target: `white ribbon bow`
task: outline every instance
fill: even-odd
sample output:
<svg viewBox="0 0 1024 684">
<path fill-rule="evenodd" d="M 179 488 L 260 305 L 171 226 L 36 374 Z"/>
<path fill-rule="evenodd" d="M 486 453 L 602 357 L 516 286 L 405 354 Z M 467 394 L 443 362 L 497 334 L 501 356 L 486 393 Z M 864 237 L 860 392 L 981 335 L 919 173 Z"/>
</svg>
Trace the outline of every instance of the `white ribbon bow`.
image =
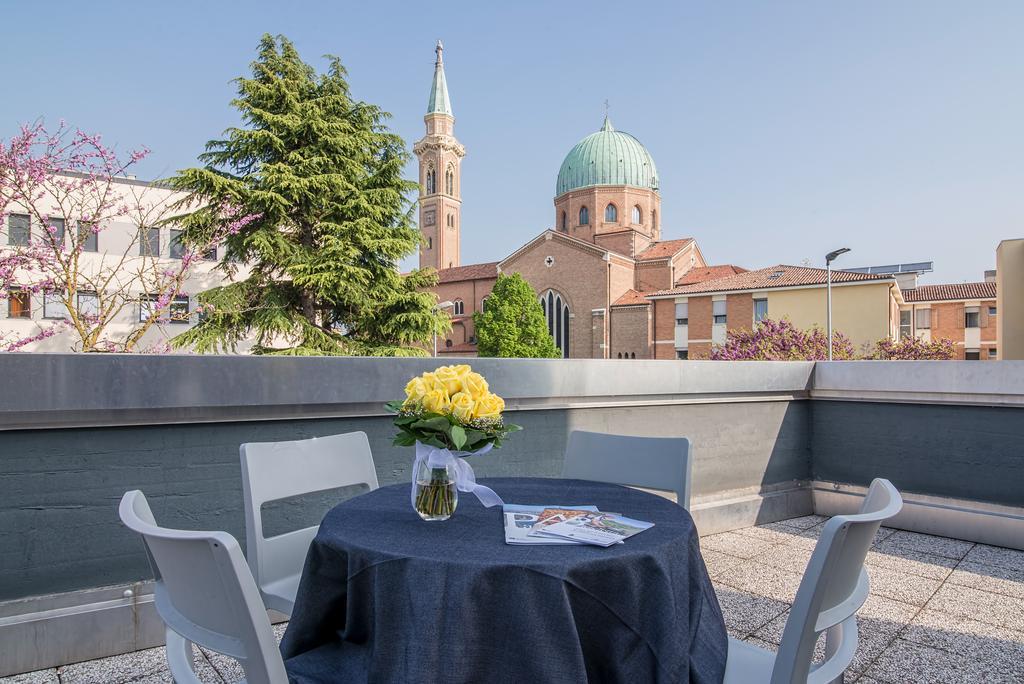
<svg viewBox="0 0 1024 684">
<path fill-rule="evenodd" d="M 416 482 L 420 466 L 425 460 L 429 468 L 443 468 L 451 466 L 457 488 L 460 492 L 472 492 L 486 508 L 505 503 L 491 488 L 476 483 L 475 476 L 472 468 L 464 457 L 474 455 L 481 455 L 490 451 L 494 445 L 490 444 L 474 452 L 459 451 L 437 448 L 417 441 L 416 446 L 416 455 L 413 467 L 412 479 L 411 500 L 414 508 L 416 504 Z"/>
</svg>

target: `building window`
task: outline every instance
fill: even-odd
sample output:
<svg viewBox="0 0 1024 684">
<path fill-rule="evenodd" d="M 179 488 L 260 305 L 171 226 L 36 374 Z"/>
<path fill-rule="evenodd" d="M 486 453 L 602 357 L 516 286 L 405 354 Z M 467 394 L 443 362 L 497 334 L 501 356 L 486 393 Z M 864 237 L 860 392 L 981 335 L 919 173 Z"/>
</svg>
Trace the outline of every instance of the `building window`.
<svg viewBox="0 0 1024 684">
<path fill-rule="evenodd" d="M 589 225 L 589 212 L 587 206 L 582 206 L 579 211 L 579 225 Z"/>
<path fill-rule="evenodd" d="M 988 309 L 988 314 L 989 316 L 993 316 L 997 315 L 997 307 L 995 306 L 989 306 Z"/>
<path fill-rule="evenodd" d="M 8 294 L 8 318 L 23 318 L 27 319 L 31 318 L 31 291 L 20 288 L 11 288 Z"/>
<path fill-rule="evenodd" d="M 620 351 L 617 355 L 618 360 L 619 359 L 622 359 L 623 357 L 622 353 Z"/>
<path fill-rule="evenodd" d="M 436 189 L 436 174 L 434 168 L 428 168 L 426 172 L 425 181 L 426 194 L 434 194 Z"/>
<path fill-rule="evenodd" d="M 972 351 L 965 351 L 965 360 L 980 360 L 980 350 L 974 350 Z"/>
<path fill-rule="evenodd" d="M 912 314 L 910 310 L 900 310 L 899 315 L 899 335 L 900 339 L 909 339 L 912 335 L 911 318 Z"/>
<path fill-rule="evenodd" d="M 764 297 L 759 299 L 753 299 L 754 322 L 757 323 L 768 317 L 768 300 Z"/>
<path fill-rule="evenodd" d="M 995 348 L 989 348 L 988 351 L 988 357 L 989 359 L 993 359 L 997 358 L 997 349 Z"/>
<path fill-rule="evenodd" d="M 52 238 L 55 245 L 63 246 L 65 231 L 65 220 L 62 218 L 49 218 L 48 232 Z"/>
<path fill-rule="evenodd" d="M 642 221 L 642 213 L 640 207 L 637 205 L 635 205 L 632 210 L 632 224 L 640 224 Z"/>
<path fill-rule="evenodd" d="M 557 347 L 561 350 L 563 358 L 567 358 L 569 349 L 569 333 L 570 311 L 568 306 L 564 301 L 561 295 L 549 289 L 539 297 L 541 304 L 548 325 L 548 331 L 554 340 Z"/>
<path fill-rule="evenodd" d="M 718 301 L 713 301 L 713 324 L 726 324 L 727 322 L 726 308 L 727 302 L 723 299 Z"/>
<path fill-rule="evenodd" d="M 635 352 L 630 353 L 630 359 L 636 359 Z"/>
<path fill-rule="evenodd" d="M 604 217 L 606 222 L 617 222 L 617 210 L 614 204 L 609 203 L 606 207 Z"/>
<path fill-rule="evenodd" d="M 45 292 L 43 296 L 43 317 L 47 319 L 67 319 L 67 310 L 61 293 L 52 292 Z"/>
<path fill-rule="evenodd" d="M 201 254 L 201 258 L 206 261 L 217 261 L 217 248 L 215 244 Z"/>
<path fill-rule="evenodd" d="M 78 315 L 88 318 L 95 318 L 99 316 L 99 302 L 97 294 L 92 292 L 79 292 L 77 295 L 77 305 Z"/>
<path fill-rule="evenodd" d="M 464 315 L 464 302 L 460 299 L 456 299 L 453 304 L 453 311 L 454 315 Z"/>
<path fill-rule="evenodd" d="M 427 248 L 428 250 L 432 249 L 432 237 L 428 237 L 427 240 Z"/>
<path fill-rule="evenodd" d="M 95 223 L 80 221 L 78 224 L 79 239 L 82 246 L 82 251 L 87 252 L 98 252 L 98 236 Z"/>
<path fill-rule="evenodd" d="M 139 236 L 140 248 L 139 254 L 142 256 L 159 257 L 160 253 L 160 239 L 159 228 L 151 228 L 141 227 Z"/>
<path fill-rule="evenodd" d="M 30 225 L 30 219 L 28 215 L 20 214 L 10 214 L 8 222 L 8 244 L 12 246 L 28 246 L 31 236 Z"/>
<path fill-rule="evenodd" d="M 169 306 L 169 316 L 171 324 L 188 324 L 190 312 L 189 307 L 189 298 L 186 294 L 182 296 L 176 296 L 171 302 Z"/>
<path fill-rule="evenodd" d="M 170 230 L 169 245 L 169 256 L 173 259 L 181 259 L 184 254 L 185 248 L 181 238 L 182 231 L 173 229 Z"/>
<path fill-rule="evenodd" d="M 688 349 L 683 349 L 681 350 L 676 350 L 676 355 L 677 359 L 684 360 L 688 359 Z"/>
<path fill-rule="evenodd" d="M 567 232 L 568 227 L 567 224 L 567 214 L 564 210 L 561 214 L 561 220 L 560 227 L 563 232 Z"/>
<path fill-rule="evenodd" d="M 979 307 L 967 307 L 965 310 L 965 328 L 976 328 L 980 327 L 980 314 Z"/>
<path fill-rule="evenodd" d="M 139 301 L 139 322 L 143 323 L 148 321 L 151 317 L 155 315 L 155 305 L 158 300 L 158 297 L 154 295 L 141 295 Z"/>
<path fill-rule="evenodd" d="M 657 218 L 657 212 L 653 210 L 652 211 L 652 223 L 651 225 L 652 229 L 656 231 L 658 227 Z"/>
<path fill-rule="evenodd" d="M 916 330 L 923 330 L 930 329 L 931 325 L 931 310 L 928 308 L 916 309 Z"/>
<path fill-rule="evenodd" d="M 482 313 L 487 311 L 488 303 L 489 296 L 487 297 L 482 298 L 481 303 L 481 309 Z"/>
<path fill-rule="evenodd" d="M 454 174 L 452 168 L 449 166 L 448 170 L 446 171 L 446 175 L 445 179 L 446 183 L 446 193 L 449 195 L 454 195 Z"/>
<path fill-rule="evenodd" d="M 684 302 L 675 304 L 675 317 L 676 325 L 688 325 L 688 303 Z"/>
</svg>

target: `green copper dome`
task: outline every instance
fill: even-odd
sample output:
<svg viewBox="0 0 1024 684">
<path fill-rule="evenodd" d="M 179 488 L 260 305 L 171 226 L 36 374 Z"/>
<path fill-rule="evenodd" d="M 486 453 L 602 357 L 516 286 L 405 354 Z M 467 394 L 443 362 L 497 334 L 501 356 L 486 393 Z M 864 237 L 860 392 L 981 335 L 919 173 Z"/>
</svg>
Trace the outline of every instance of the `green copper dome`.
<svg viewBox="0 0 1024 684">
<path fill-rule="evenodd" d="M 602 129 L 588 136 L 575 145 L 565 158 L 558 173 L 555 196 L 580 188 L 598 185 L 626 185 L 659 190 L 657 171 L 653 159 L 645 147 L 632 135 L 614 129 L 606 116 Z"/>
</svg>

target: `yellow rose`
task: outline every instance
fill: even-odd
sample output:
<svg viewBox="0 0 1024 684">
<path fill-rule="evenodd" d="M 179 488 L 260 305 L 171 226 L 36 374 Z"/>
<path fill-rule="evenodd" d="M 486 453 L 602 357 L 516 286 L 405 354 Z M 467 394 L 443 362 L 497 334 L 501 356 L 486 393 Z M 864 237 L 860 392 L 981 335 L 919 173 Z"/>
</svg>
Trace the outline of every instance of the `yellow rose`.
<svg viewBox="0 0 1024 684">
<path fill-rule="evenodd" d="M 474 400 L 467 392 L 459 392 L 452 396 L 450 404 L 450 412 L 452 416 L 463 423 L 467 423 L 473 419 L 475 404 Z"/>
<path fill-rule="evenodd" d="M 439 383 L 444 387 L 450 397 L 461 390 L 461 383 L 457 373 L 452 366 L 443 366 L 438 368 L 434 371 L 434 375 Z"/>
<path fill-rule="evenodd" d="M 490 393 L 488 393 L 476 400 L 474 408 L 474 416 L 477 418 L 489 418 L 491 419 L 500 417 L 505 406 L 504 401 L 500 396 Z"/>
<path fill-rule="evenodd" d="M 430 389 L 424 396 L 422 400 L 422 405 L 427 411 L 435 413 L 443 413 L 447 411 L 450 404 L 450 400 L 448 394 L 442 389 Z"/>
<path fill-rule="evenodd" d="M 415 377 L 408 382 L 405 388 L 406 397 L 407 397 L 405 404 L 411 404 L 419 402 L 422 400 L 427 391 L 427 387 L 422 378 L 418 377 Z"/>
<path fill-rule="evenodd" d="M 489 389 L 488 384 L 484 377 L 478 373 L 472 372 L 468 372 L 462 379 L 462 391 L 470 394 L 475 400 L 479 399 L 488 394 Z"/>
<path fill-rule="evenodd" d="M 426 372 L 421 375 L 421 378 L 424 384 L 426 392 L 430 392 L 431 390 L 438 389 L 444 390 L 447 393 L 446 387 L 438 379 L 434 372 Z"/>
</svg>

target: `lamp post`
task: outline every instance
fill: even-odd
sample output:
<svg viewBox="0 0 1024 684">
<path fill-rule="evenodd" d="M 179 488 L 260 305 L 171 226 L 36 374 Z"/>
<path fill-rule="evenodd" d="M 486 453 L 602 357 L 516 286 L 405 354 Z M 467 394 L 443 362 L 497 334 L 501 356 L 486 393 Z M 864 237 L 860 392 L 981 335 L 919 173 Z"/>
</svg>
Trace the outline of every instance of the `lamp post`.
<svg viewBox="0 0 1024 684">
<path fill-rule="evenodd" d="M 433 308 L 436 310 L 445 310 L 450 308 L 454 309 L 454 302 L 447 300 L 439 303 Z M 438 334 L 434 333 L 433 338 L 433 357 L 437 358 L 437 335 Z"/>
<path fill-rule="evenodd" d="M 832 308 L 831 285 L 831 262 L 839 256 L 852 250 L 844 247 L 833 251 L 826 254 L 827 282 L 827 324 L 828 346 L 828 360 L 833 361 Z"/>
</svg>

